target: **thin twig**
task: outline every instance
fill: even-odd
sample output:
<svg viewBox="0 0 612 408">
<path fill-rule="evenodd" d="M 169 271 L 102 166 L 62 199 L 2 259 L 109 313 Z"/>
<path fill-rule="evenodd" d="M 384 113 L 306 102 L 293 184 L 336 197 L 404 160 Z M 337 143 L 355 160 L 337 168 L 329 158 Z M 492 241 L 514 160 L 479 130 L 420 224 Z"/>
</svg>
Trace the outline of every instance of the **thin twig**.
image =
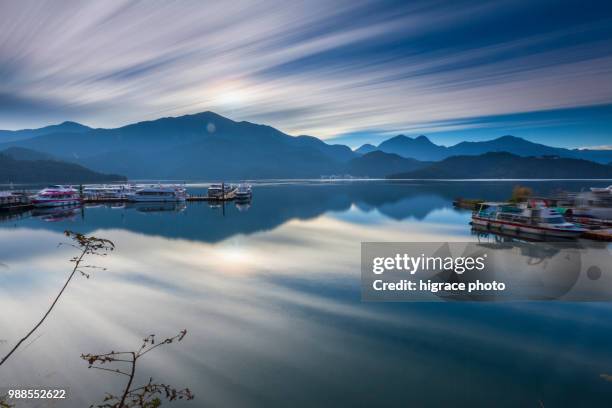
<svg viewBox="0 0 612 408">
<path fill-rule="evenodd" d="M 146 337 L 138 350 L 131 352 L 112 352 L 104 354 L 84 354 L 80 357 L 89 362 L 89 368 L 93 368 L 114 373 L 122 374 L 128 376 L 128 380 L 120 396 L 109 394 L 104 398 L 104 404 L 97 406 L 100 408 L 109 408 L 156 407 L 161 404 L 160 396 L 164 396 L 168 401 L 181 400 L 190 400 L 195 398 L 188 388 L 177 390 L 169 385 L 153 383 L 152 377 L 146 385 L 134 388 L 132 387 L 136 374 L 137 363 L 141 357 L 163 345 L 182 340 L 186 334 L 186 330 L 182 330 L 175 336 L 156 343 L 154 334 Z M 130 363 L 130 373 L 97 366 L 103 364 L 111 364 L 117 362 Z M 121 357 L 127 354 L 131 356 L 130 360 Z"/>
<path fill-rule="evenodd" d="M 81 263 L 86 255 L 101 255 L 100 251 L 114 250 L 114 245 L 111 241 L 104 239 L 100 239 L 93 237 L 87 237 L 81 234 L 66 231 L 65 235 L 71 238 L 77 242 L 78 246 L 74 244 L 68 244 L 81 250 L 80 255 L 70 259 L 75 264 L 73 269 L 60 291 L 38 323 L 23 337 L 15 345 L 0 361 L 0 366 L 5 363 L 10 356 L 40 327 L 50 314 L 58 302 L 77 271 L 83 274 L 79 269 Z"/>
<path fill-rule="evenodd" d="M 51 305 L 38 323 L 22 338 L 18 342 L 0 362 L 0 366 L 18 349 L 20 345 L 30 337 L 42 324 L 49 315 L 55 306 L 68 285 L 72 279 L 78 268 L 78 265 L 89 248 L 87 245 L 76 262 L 74 268 L 58 294 L 53 301 Z"/>
</svg>

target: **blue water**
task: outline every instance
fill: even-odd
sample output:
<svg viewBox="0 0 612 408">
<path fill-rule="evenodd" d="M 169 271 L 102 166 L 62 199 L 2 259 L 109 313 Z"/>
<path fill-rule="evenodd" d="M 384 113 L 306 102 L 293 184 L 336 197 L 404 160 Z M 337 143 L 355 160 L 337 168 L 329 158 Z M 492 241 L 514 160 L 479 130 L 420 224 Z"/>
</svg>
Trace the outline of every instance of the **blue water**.
<svg viewBox="0 0 612 408">
<path fill-rule="evenodd" d="M 31 343 L 0 368 L 0 386 L 49 386 L 69 388 L 69 399 L 62 406 L 84 406 L 101 401 L 105 393 L 119 390 L 124 380 L 112 374 L 90 370 L 79 358 L 80 353 L 137 348 L 141 338 L 153 332 L 165 338 L 186 327 L 188 334 L 182 343 L 165 346 L 148 355 L 139 367 L 138 379 L 141 383 L 150 378 L 193 390 L 197 399 L 185 406 L 546 406 L 609 406 L 612 400 L 612 383 L 599 376 L 612 372 L 610 304 L 549 302 L 507 303 L 430 302 L 426 303 L 365 303 L 360 300 L 360 242 L 365 241 L 472 241 L 478 239 L 469 229 L 470 212 L 453 209 L 451 203 L 458 196 L 498 200 L 507 198 L 516 182 L 371 182 L 272 182 L 255 185 L 252 204 L 238 208 L 233 202 L 216 208 L 204 203 L 156 206 L 101 206 L 62 210 L 35 211 L 4 218 L 0 225 L 0 339 L 0 355 L 39 317 L 68 274 L 73 249 L 56 244 L 67 241 L 61 233 L 67 229 L 111 239 L 118 247 L 111 255 L 91 260 L 109 269 L 96 271 L 90 279 L 79 277 L 71 285 L 59 305 Z M 577 182 L 522 182 L 544 196 L 559 189 L 576 190 L 609 183 Z M 192 185 L 191 191 L 201 191 L 202 185 Z"/>
</svg>

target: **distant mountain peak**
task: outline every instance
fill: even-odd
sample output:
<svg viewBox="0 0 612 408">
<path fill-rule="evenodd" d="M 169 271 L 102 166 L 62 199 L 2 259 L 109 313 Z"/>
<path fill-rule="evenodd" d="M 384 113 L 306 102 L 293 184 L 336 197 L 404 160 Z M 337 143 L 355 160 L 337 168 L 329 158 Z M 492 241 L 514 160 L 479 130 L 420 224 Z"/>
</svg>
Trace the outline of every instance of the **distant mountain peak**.
<svg viewBox="0 0 612 408">
<path fill-rule="evenodd" d="M 396 154 L 392 153 L 387 153 L 379 150 L 375 150 L 364 155 L 363 157 L 366 158 L 391 158 L 389 157 L 396 158 L 402 158 L 402 157 Z M 406 159 L 409 160 L 413 160 L 411 159 Z"/>
<path fill-rule="evenodd" d="M 52 125 L 45 127 L 48 129 L 57 129 L 63 131 L 86 131 L 91 129 L 91 128 L 85 125 L 72 121 L 65 121 L 61 123 L 56 125 Z"/>
<path fill-rule="evenodd" d="M 382 142 L 378 147 L 378 149 L 388 153 L 394 153 L 404 157 L 410 157 L 419 160 L 438 160 L 444 157 L 445 148 L 435 144 L 424 135 L 420 135 L 415 138 L 408 137 L 404 135 L 399 135 Z"/>
<path fill-rule="evenodd" d="M 206 110 L 208 111 L 205 111 L 193 114 L 193 116 L 201 117 L 214 118 L 221 118 L 229 120 L 231 120 L 223 116 L 212 111 Z M 187 115 L 185 116 L 189 116 L 191 115 Z"/>
<path fill-rule="evenodd" d="M 433 145 L 436 146 L 430 139 L 423 135 L 420 135 L 414 139 L 415 141 L 420 143 L 421 144 Z"/>
<path fill-rule="evenodd" d="M 434 144 L 431 140 L 424 135 L 420 135 L 416 137 L 410 137 L 403 134 L 399 134 L 384 141 L 383 143 L 392 141 L 395 142 L 405 142 L 403 141 L 412 142 L 416 142 L 423 143 Z"/>
<path fill-rule="evenodd" d="M 511 135 L 505 135 L 492 140 L 494 140 L 501 141 L 499 140 L 510 141 L 526 141 L 526 139 L 523 139 L 523 138 Z"/>
<path fill-rule="evenodd" d="M 370 153 L 377 150 L 377 147 L 371 144 L 367 143 L 365 144 L 364 144 L 355 150 L 355 152 L 361 154 L 365 154 Z"/>
</svg>

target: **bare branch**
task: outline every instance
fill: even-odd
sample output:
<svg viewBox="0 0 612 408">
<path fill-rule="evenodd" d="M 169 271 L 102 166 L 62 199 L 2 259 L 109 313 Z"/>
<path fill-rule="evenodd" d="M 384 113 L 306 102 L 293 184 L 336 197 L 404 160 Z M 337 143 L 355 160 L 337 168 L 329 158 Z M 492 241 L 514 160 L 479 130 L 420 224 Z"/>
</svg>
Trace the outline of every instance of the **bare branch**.
<svg viewBox="0 0 612 408">
<path fill-rule="evenodd" d="M 7 401 L 7 395 L 0 395 L 0 408 L 12 408 L 15 406 L 10 404 Z"/>
<path fill-rule="evenodd" d="M 87 255 L 96 255 L 105 254 L 110 251 L 114 250 L 115 246 L 113 242 L 107 239 L 102 239 L 94 237 L 88 237 L 82 234 L 76 233 L 69 231 L 65 231 L 65 235 L 73 240 L 75 243 L 67 244 L 77 248 L 82 252 L 77 256 L 73 257 L 70 261 L 74 263 L 74 268 L 61 289 L 39 322 L 23 337 L 15 345 L 0 361 L 0 366 L 39 328 L 50 314 L 61 297 L 71 280 L 77 272 L 88 278 L 90 276 L 79 269 L 81 263 Z"/>
<path fill-rule="evenodd" d="M 156 342 L 154 334 L 145 337 L 138 351 L 128 352 L 113 352 L 102 354 L 82 354 L 81 358 L 89 363 L 89 368 L 92 368 L 128 376 L 129 378 L 123 391 L 120 395 L 107 394 L 102 404 L 96 406 L 99 408 L 130 408 L 137 407 L 141 408 L 158 407 L 161 403 L 161 398 L 171 401 L 180 400 L 192 400 L 195 395 L 187 388 L 180 390 L 162 383 L 154 383 L 151 377 L 148 383 L 140 387 L 132 388 L 138 360 L 147 353 L 163 345 L 181 341 L 187 335 L 187 330 L 182 330 L 175 336 L 167 338 L 160 342 Z M 130 363 L 130 373 L 115 369 L 100 367 L 100 365 L 118 363 Z M 131 355 L 130 361 L 122 357 L 126 355 Z"/>
</svg>

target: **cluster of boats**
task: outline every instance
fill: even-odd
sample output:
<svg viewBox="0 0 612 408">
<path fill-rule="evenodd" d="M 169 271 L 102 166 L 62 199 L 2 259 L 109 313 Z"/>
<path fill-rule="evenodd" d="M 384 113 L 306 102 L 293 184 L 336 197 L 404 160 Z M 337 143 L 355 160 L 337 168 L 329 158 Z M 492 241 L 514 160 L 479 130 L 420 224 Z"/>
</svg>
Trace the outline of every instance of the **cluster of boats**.
<svg viewBox="0 0 612 408">
<path fill-rule="evenodd" d="M 104 185 L 86 186 L 82 189 L 82 193 L 72 186 L 56 185 L 50 186 L 38 192 L 31 200 L 32 204 L 36 207 L 45 207 L 77 205 L 86 200 L 122 200 L 136 202 L 148 202 L 185 201 L 187 197 L 186 189 L 182 186 L 172 185 L 143 186 L 131 185 Z"/>
<path fill-rule="evenodd" d="M 0 209 L 16 209 L 28 206 L 30 205 L 30 200 L 27 194 L 22 192 L 8 191 L 0 191 Z"/>
<path fill-rule="evenodd" d="M 555 204 L 560 207 L 567 208 L 563 215 L 574 217 L 587 217 L 602 220 L 612 220 L 612 185 L 604 188 L 591 188 L 587 191 L 583 191 L 578 193 L 560 193 L 555 198 Z"/>
<path fill-rule="evenodd" d="M 515 204 L 500 202 L 485 202 L 480 204 L 479 208 L 472 213 L 472 225 L 491 229 L 497 229 L 504 232 L 533 234 L 534 235 L 564 238 L 575 238 L 583 234 L 586 230 L 566 220 L 557 209 L 547 207 L 543 201 L 532 200 L 524 203 Z"/>
<path fill-rule="evenodd" d="M 207 194 L 209 199 L 225 200 L 250 201 L 252 197 L 252 185 L 244 183 L 238 185 L 221 183 L 219 184 L 212 184 L 208 189 Z"/>
<path fill-rule="evenodd" d="M 151 202 L 155 203 L 164 202 L 184 202 L 190 198 L 184 185 L 161 185 L 112 184 L 114 185 L 91 185 L 83 186 L 78 189 L 68 185 L 54 185 L 46 187 L 34 195 L 30 196 L 24 193 L 10 192 L 3 192 L 0 196 L 0 201 L 8 207 L 12 205 L 32 205 L 36 207 L 58 207 L 78 205 L 84 202 L 99 201 Z M 234 200 L 244 202 L 250 202 L 252 195 L 252 187 L 248 184 L 241 184 L 237 185 L 221 183 L 222 184 L 213 184 L 208 188 L 207 199 L 214 200 Z"/>
<path fill-rule="evenodd" d="M 472 226 L 488 230 L 495 229 L 504 233 L 537 235 L 552 238 L 576 238 L 590 231 L 612 227 L 612 185 L 605 188 L 594 188 L 578 193 L 561 193 L 554 197 L 546 199 L 534 199 L 519 203 L 497 202 L 484 202 L 477 204 L 472 214 Z"/>
</svg>

